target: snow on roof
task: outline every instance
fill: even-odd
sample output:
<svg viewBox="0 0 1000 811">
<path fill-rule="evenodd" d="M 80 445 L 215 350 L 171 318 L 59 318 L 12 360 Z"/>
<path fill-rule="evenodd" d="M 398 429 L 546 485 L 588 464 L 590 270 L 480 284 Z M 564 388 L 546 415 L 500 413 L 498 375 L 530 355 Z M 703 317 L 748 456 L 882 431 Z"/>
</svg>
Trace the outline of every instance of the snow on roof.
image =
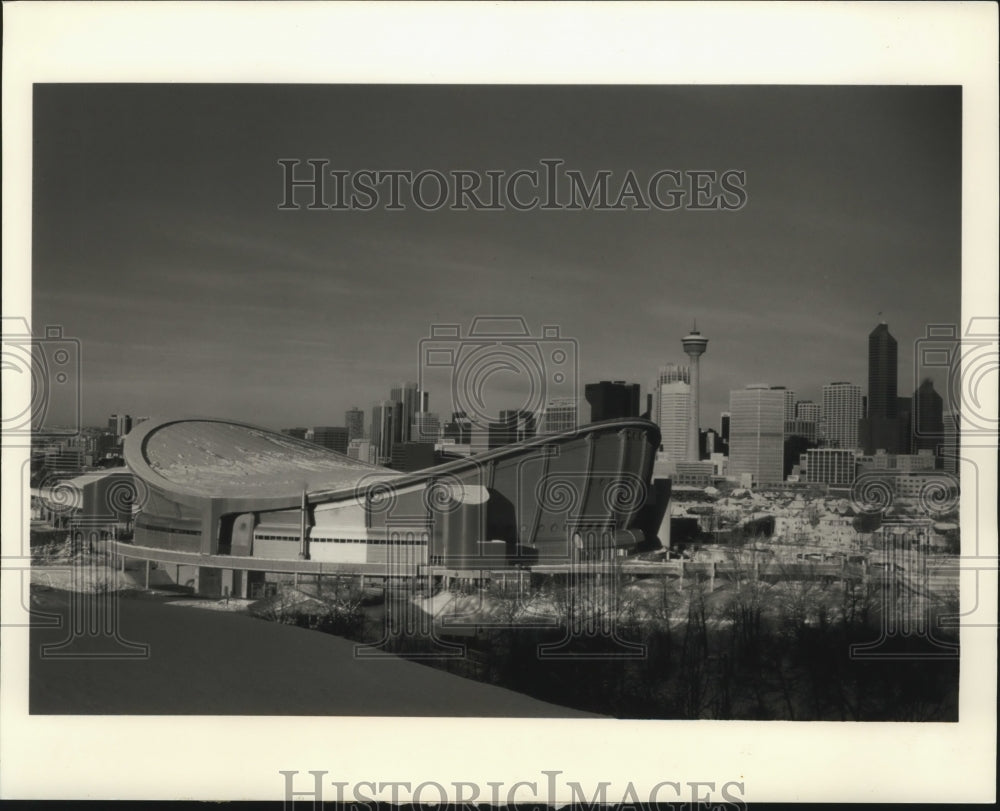
<svg viewBox="0 0 1000 811">
<path fill-rule="evenodd" d="M 378 479 L 393 478 L 403 474 L 359 461 L 310 442 L 245 424 L 213 419 L 168 420 L 152 425 L 142 424 L 126 438 L 126 458 L 139 475 L 143 476 L 145 468 L 180 489 L 218 497 L 232 497 L 290 495 L 306 491 L 348 489 L 378 473 Z"/>
</svg>

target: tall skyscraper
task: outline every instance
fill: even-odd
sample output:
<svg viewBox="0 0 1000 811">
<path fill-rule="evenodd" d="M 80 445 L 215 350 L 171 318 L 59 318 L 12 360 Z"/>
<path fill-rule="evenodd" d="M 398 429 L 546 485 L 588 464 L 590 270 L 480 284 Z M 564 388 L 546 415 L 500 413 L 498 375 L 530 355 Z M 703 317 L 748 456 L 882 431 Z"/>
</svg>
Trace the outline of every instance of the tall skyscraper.
<svg viewBox="0 0 1000 811">
<path fill-rule="evenodd" d="M 945 412 L 943 416 L 943 437 L 941 449 L 942 461 L 942 467 L 945 471 L 954 475 L 959 475 L 960 471 L 959 458 L 961 447 L 960 425 L 959 421 L 960 417 L 959 413 Z"/>
<path fill-rule="evenodd" d="M 896 454 L 912 454 L 913 437 L 912 418 L 912 397 L 897 397 L 896 416 L 895 420 L 896 428 Z"/>
<path fill-rule="evenodd" d="M 730 429 L 731 413 L 727 411 L 721 413 L 720 418 L 720 434 L 723 441 L 728 443 L 730 436 Z"/>
<path fill-rule="evenodd" d="M 400 418 L 394 428 L 394 441 L 401 442 L 410 442 L 410 431 L 414 415 L 418 412 L 418 408 L 421 398 L 417 383 L 405 383 L 391 389 L 389 400 L 400 403 L 401 409 Z"/>
<path fill-rule="evenodd" d="M 401 402 L 389 400 L 380 402 L 373 407 L 371 425 L 371 441 L 376 464 L 387 465 L 391 462 L 392 448 L 395 441 L 396 430 L 395 426 L 401 415 Z"/>
<path fill-rule="evenodd" d="M 357 407 L 353 407 L 345 412 L 345 424 L 348 431 L 349 442 L 355 439 L 362 439 L 365 437 L 364 428 L 364 412 Z"/>
<path fill-rule="evenodd" d="M 690 369 L 685 365 L 669 364 L 660 368 L 656 386 L 656 420 L 661 432 L 661 448 L 673 461 L 683 461 L 687 459 L 688 447 L 688 432 L 690 424 L 691 409 L 690 402 L 691 398 Z"/>
<path fill-rule="evenodd" d="M 611 419 L 631 417 L 638 417 L 640 412 L 640 384 L 628 384 L 623 381 L 602 381 L 598 383 L 593 383 L 585 385 L 585 397 L 591 408 L 590 422 L 596 422 Z"/>
<path fill-rule="evenodd" d="M 868 375 L 868 416 L 873 417 L 896 417 L 896 411 L 898 360 L 897 342 L 889 332 L 887 324 L 883 321 L 869 334 L 868 349 L 869 366 Z"/>
<path fill-rule="evenodd" d="M 820 405 L 809 400 L 801 401 L 796 402 L 794 419 L 809 422 L 820 423 L 822 415 L 822 409 Z"/>
<path fill-rule="evenodd" d="M 943 443 L 945 430 L 943 406 L 943 399 L 936 391 L 932 380 L 924 379 L 914 394 L 912 399 L 914 406 L 912 421 L 913 427 L 913 453 L 922 450 L 931 450 L 936 452 Z"/>
<path fill-rule="evenodd" d="M 690 333 L 682 339 L 683 349 L 690 359 L 690 405 L 686 460 L 691 461 L 699 461 L 699 424 L 700 420 L 699 399 L 700 371 L 700 357 L 707 349 L 708 339 L 700 334 L 695 325 Z"/>
<path fill-rule="evenodd" d="M 860 386 L 847 382 L 834 382 L 823 386 L 823 417 L 824 433 L 828 447 L 855 450 L 859 444 L 858 435 L 862 396 Z"/>
<path fill-rule="evenodd" d="M 434 443 L 438 440 L 441 430 L 440 420 L 438 414 L 432 412 L 420 411 L 414 415 L 414 420 L 411 430 L 411 442 Z"/>
<path fill-rule="evenodd" d="M 783 481 L 784 431 L 785 402 L 782 390 L 774 390 L 765 384 L 752 384 L 741 390 L 730 391 L 730 410 L 729 475 L 735 477 L 750 474 L 755 484 L 760 485 L 779 483 Z"/>
<path fill-rule="evenodd" d="M 897 383 L 898 369 L 898 350 L 896 340 L 890 333 L 886 322 L 880 322 L 870 334 L 868 340 L 868 382 L 867 409 L 863 422 L 859 427 L 861 445 L 868 456 L 883 448 L 888 453 L 899 453 L 903 431 L 899 420 Z"/>
<path fill-rule="evenodd" d="M 109 417 L 108 426 L 108 430 L 115 435 L 116 442 L 120 442 L 130 431 L 132 427 L 132 417 L 126 414 L 113 414 Z"/>
<path fill-rule="evenodd" d="M 784 386 L 772 386 L 771 389 L 783 392 L 784 396 L 784 409 L 785 407 L 784 419 L 787 421 L 796 419 L 795 412 L 795 392 Z"/>
</svg>

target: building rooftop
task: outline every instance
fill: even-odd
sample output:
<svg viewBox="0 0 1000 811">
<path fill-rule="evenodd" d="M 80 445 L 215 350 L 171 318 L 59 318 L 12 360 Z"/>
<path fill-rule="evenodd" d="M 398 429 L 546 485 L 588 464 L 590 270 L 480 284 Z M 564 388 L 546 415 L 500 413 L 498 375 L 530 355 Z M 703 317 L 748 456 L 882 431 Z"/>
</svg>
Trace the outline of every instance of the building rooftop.
<svg viewBox="0 0 1000 811">
<path fill-rule="evenodd" d="M 401 473 L 359 461 L 310 442 L 245 424 L 215 419 L 179 419 L 165 421 L 152 419 L 135 428 L 125 439 L 125 458 L 130 468 L 144 479 L 154 484 L 158 481 L 174 490 L 218 497 L 243 497 L 257 494 L 272 497 L 293 496 L 304 491 L 347 489 L 376 472 L 384 473 L 386 478 L 397 478 Z"/>
</svg>

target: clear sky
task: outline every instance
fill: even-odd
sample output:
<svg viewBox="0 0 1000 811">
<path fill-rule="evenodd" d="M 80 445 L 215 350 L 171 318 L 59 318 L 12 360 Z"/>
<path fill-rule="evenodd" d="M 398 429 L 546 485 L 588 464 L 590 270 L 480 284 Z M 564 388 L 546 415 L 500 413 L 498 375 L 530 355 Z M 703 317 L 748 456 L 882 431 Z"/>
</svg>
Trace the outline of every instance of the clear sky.
<svg viewBox="0 0 1000 811">
<path fill-rule="evenodd" d="M 913 391 L 913 343 L 930 324 L 959 322 L 961 280 L 961 91 L 954 87 L 36 85 L 34 119 L 33 327 L 57 324 L 82 343 L 84 423 L 103 424 L 112 411 L 142 415 L 201 414 L 244 419 L 273 427 L 343 425 L 345 408 L 369 408 L 401 380 L 418 380 L 419 342 L 436 322 L 468 324 L 476 315 L 523 315 L 534 333 L 551 323 L 579 344 L 580 383 L 618 378 L 648 386 L 661 363 L 685 361 L 679 341 L 695 320 L 710 342 L 702 363 L 702 426 L 717 426 L 730 390 L 756 381 L 793 388 L 801 399 L 819 400 L 822 384 L 839 379 L 867 385 L 867 335 L 882 315 L 900 344 L 900 395 Z M 321 158 L 337 169 L 538 170 L 542 159 L 557 158 L 588 176 L 607 168 L 617 184 L 630 169 L 643 181 L 660 169 L 746 171 L 747 204 L 738 211 L 421 211 L 282 211 L 283 173 L 278 160 Z M 450 413 L 449 392 L 431 390 L 430 410 Z M 499 389 L 517 406 L 517 378 L 500 375 Z"/>
</svg>

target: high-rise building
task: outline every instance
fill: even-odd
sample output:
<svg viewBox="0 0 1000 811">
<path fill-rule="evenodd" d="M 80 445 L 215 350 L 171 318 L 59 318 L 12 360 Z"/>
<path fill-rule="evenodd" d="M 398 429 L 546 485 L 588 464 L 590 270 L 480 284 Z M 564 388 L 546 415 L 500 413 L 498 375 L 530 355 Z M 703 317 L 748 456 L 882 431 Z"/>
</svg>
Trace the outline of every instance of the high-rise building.
<svg viewBox="0 0 1000 811">
<path fill-rule="evenodd" d="M 869 368 L 868 373 L 868 417 L 896 417 L 898 358 L 897 342 L 889 332 L 887 324 L 882 322 L 869 334 L 868 349 Z"/>
<path fill-rule="evenodd" d="M 928 378 L 922 381 L 912 398 L 914 406 L 912 419 L 913 429 L 913 452 L 924 450 L 938 451 L 944 440 L 945 428 L 943 405 L 943 399 L 936 391 L 932 380 Z"/>
<path fill-rule="evenodd" d="M 859 446 L 858 435 L 862 396 L 860 386 L 847 382 L 834 382 L 823 386 L 823 431 L 828 447 L 854 450 Z"/>
<path fill-rule="evenodd" d="M 365 438 L 364 423 L 364 412 L 357 407 L 353 407 L 345 412 L 345 424 L 348 431 L 348 438 L 349 442 L 355 439 L 361 439 Z"/>
<path fill-rule="evenodd" d="M 891 335 L 885 322 L 880 322 L 868 337 L 868 384 L 867 407 L 863 422 L 859 427 L 860 443 L 866 454 L 872 454 L 879 449 L 883 449 L 888 453 L 899 453 L 904 430 L 899 419 L 897 388 L 898 364 L 898 351 L 896 339 Z"/>
<path fill-rule="evenodd" d="M 369 463 L 374 463 L 372 442 L 366 439 L 354 439 L 349 441 L 347 452 L 348 457 L 364 462 Z"/>
<path fill-rule="evenodd" d="M 655 389 L 656 393 L 656 421 L 661 431 L 661 447 L 671 460 L 676 461 L 686 460 L 688 449 L 688 432 L 690 424 L 691 408 L 690 404 L 691 396 L 690 371 L 687 366 L 676 364 L 669 364 L 660 368 Z"/>
<path fill-rule="evenodd" d="M 417 383 L 405 383 L 390 389 L 390 400 L 400 403 L 400 410 L 399 420 L 395 423 L 393 441 L 398 442 L 410 442 L 410 429 L 413 422 L 414 415 L 418 412 L 418 408 L 421 398 Z"/>
<path fill-rule="evenodd" d="M 401 402 L 389 400 L 380 402 L 373 407 L 371 425 L 371 440 L 376 464 L 385 465 L 391 463 L 392 448 L 395 441 L 396 430 L 395 426 L 401 416 Z"/>
<path fill-rule="evenodd" d="M 394 445 L 392 451 L 391 468 L 403 472 L 411 472 L 428 468 L 434 466 L 435 462 L 434 445 L 422 442 L 403 442 Z"/>
<path fill-rule="evenodd" d="M 695 325 L 689 334 L 682 339 L 683 350 L 690 360 L 690 404 L 687 437 L 687 452 L 685 457 L 687 461 L 699 461 L 699 447 L 700 403 L 699 398 L 700 376 L 700 357 L 707 349 L 708 339 L 700 334 Z"/>
<path fill-rule="evenodd" d="M 958 458 L 961 450 L 959 414 L 948 412 L 943 414 L 943 437 L 941 449 L 942 463 L 943 470 L 954 475 L 959 475 L 960 469 Z"/>
<path fill-rule="evenodd" d="M 741 390 L 730 391 L 730 411 L 729 476 L 741 478 L 747 474 L 756 485 L 780 483 L 783 479 L 784 429 L 785 405 L 783 391 L 773 390 L 765 384 L 752 384 Z"/>
<path fill-rule="evenodd" d="M 349 435 L 347 427 L 316 426 L 312 430 L 312 441 L 316 444 L 339 453 L 346 454 L 349 441 Z"/>
<path fill-rule="evenodd" d="M 785 424 L 784 432 L 786 438 L 794 436 L 802 437 L 811 442 L 818 442 L 818 427 L 816 422 L 805 420 L 798 419 L 794 420 L 785 420 Z"/>
<path fill-rule="evenodd" d="M 628 384 L 623 381 L 602 381 L 598 383 L 593 383 L 585 385 L 585 397 L 591 408 L 590 421 L 595 422 L 612 419 L 632 417 L 638 417 L 640 412 L 640 384 Z"/>
<path fill-rule="evenodd" d="M 821 405 L 810 400 L 796 402 L 794 419 L 815 423 L 818 425 L 821 419 L 822 413 Z"/>
<path fill-rule="evenodd" d="M 896 446 L 898 454 L 911 454 L 913 444 L 912 411 L 912 397 L 897 397 L 896 418 Z"/>
<path fill-rule="evenodd" d="M 543 434 L 553 434 L 577 429 L 577 422 L 578 404 L 576 398 L 558 398 L 550 400 L 546 405 L 542 416 Z"/>
<path fill-rule="evenodd" d="M 126 414 L 113 414 L 109 417 L 108 426 L 108 430 L 115 435 L 116 441 L 120 443 L 123 438 L 129 433 L 132 427 L 132 418 Z"/>
<path fill-rule="evenodd" d="M 730 429 L 731 413 L 727 411 L 721 413 L 720 420 L 720 435 L 725 443 L 729 443 L 730 433 Z"/>
<path fill-rule="evenodd" d="M 438 414 L 432 412 L 422 411 L 418 411 L 414 416 L 414 421 L 411 427 L 411 442 L 433 443 L 437 442 L 441 433 L 441 426 Z"/>
<path fill-rule="evenodd" d="M 795 392 L 784 386 L 771 386 L 772 390 L 782 391 L 784 396 L 784 421 L 795 420 Z"/>
</svg>

